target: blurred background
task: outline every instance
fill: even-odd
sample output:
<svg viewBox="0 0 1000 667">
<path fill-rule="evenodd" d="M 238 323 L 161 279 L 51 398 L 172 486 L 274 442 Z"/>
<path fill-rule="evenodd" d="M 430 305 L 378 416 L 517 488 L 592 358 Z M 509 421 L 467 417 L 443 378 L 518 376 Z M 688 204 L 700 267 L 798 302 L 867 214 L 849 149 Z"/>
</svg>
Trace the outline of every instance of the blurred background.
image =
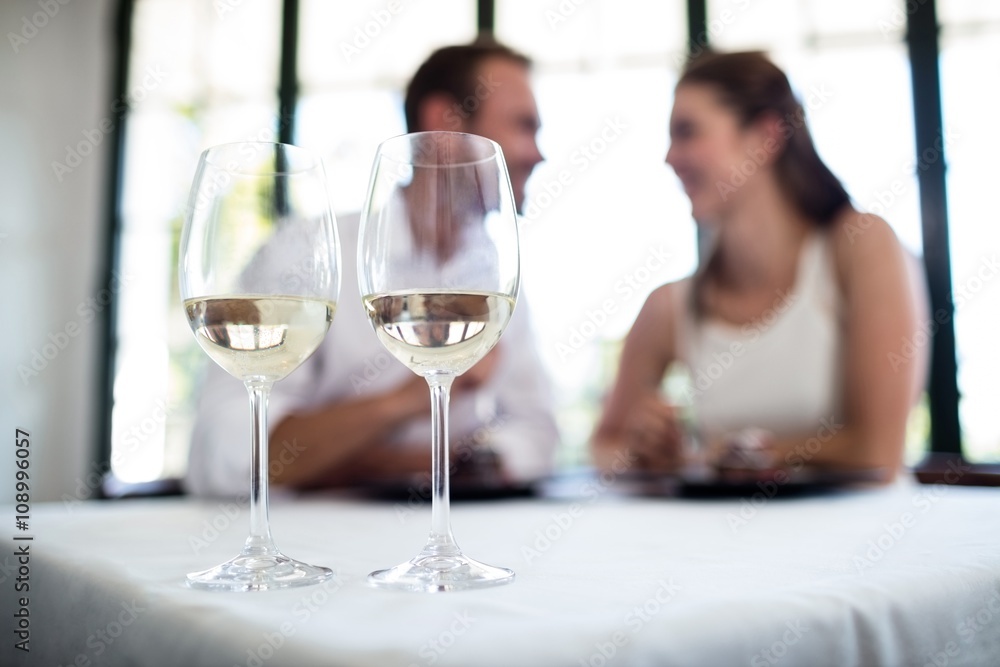
<svg viewBox="0 0 1000 667">
<path fill-rule="evenodd" d="M 1000 351 L 995 343 L 1000 324 L 1000 228 L 993 202 L 1000 137 L 995 111 L 1000 107 L 1000 4 L 992 0 L 588 0 L 360 0 L 350 3 L 315 0 L 9 0 L 0 5 L 2 102 L 0 106 L 0 249 L 5 325 L 0 330 L 4 362 L 0 415 L 6 434 L 20 427 L 31 434 L 33 499 L 73 501 L 97 495 L 108 472 L 128 484 L 184 475 L 195 387 L 208 359 L 197 347 L 178 304 L 176 262 L 183 207 L 199 153 L 212 144 L 251 139 L 291 141 L 323 154 L 335 211 L 344 213 L 361 207 L 374 150 L 382 139 L 403 132 L 402 87 L 418 63 L 434 49 L 488 31 L 535 60 L 534 83 L 543 123 L 538 142 L 546 158 L 531 178 L 522 230 L 524 292 L 531 302 L 540 349 L 557 390 L 563 467 L 586 462 L 586 441 L 615 368 L 620 341 L 652 288 L 691 272 L 697 264 L 697 236 L 686 199 L 664 160 L 673 86 L 687 53 L 705 48 L 766 50 L 789 74 L 807 110 L 818 149 L 859 205 L 886 217 L 910 252 L 924 260 L 939 321 L 926 323 L 935 358 L 930 390 L 912 418 L 906 460 L 915 464 L 930 450 L 960 452 L 973 462 L 1000 462 Z M 14 484 L 14 454 L 0 457 L 0 490 Z"/>
</svg>

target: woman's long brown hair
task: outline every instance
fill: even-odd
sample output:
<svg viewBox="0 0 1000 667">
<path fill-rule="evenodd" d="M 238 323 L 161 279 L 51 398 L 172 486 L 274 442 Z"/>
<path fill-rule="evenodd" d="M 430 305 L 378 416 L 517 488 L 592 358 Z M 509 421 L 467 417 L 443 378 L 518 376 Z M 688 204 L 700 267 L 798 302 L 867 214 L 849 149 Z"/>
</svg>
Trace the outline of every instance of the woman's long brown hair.
<svg viewBox="0 0 1000 667">
<path fill-rule="evenodd" d="M 805 217 L 821 228 L 830 225 L 838 213 L 850 200 L 845 188 L 818 155 L 805 121 L 805 110 L 794 94 L 786 75 L 761 52 L 740 52 L 728 53 L 706 52 L 688 63 L 677 85 L 699 84 L 711 87 L 719 94 L 721 102 L 735 113 L 744 127 L 769 115 L 778 118 L 782 136 L 774 168 L 780 187 Z M 718 259 L 714 256 L 707 259 L 703 268 L 696 274 L 691 295 L 695 313 L 699 315 L 705 313 L 700 295 L 709 276 L 718 270 Z"/>
</svg>

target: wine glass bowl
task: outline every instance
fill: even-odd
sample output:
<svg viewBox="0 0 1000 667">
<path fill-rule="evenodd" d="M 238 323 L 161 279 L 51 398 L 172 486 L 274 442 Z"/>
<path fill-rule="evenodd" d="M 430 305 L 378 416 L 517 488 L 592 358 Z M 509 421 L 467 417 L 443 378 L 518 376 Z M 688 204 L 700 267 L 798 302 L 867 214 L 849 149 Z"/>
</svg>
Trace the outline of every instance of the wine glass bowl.
<svg viewBox="0 0 1000 667">
<path fill-rule="evenodd" d="M 434 291 L 424 289 L 415 291 L 400 291 L 366 297 L 364 301 L 367 313 L 381 342 L 393 355 L 419 375 L 438 374 L 460 375 L 466 371 L 494 347 L 513 311 L 514 299 L 498 293 Z"/>
<path fill-rule="evenodd" d="M 497 344 L 515 308 L 520 274 L 516 211 L 508 175 L 499 145 L 477 135 L 449 132 L 422 132 L 392 138 L 379 145 L 361 218 L 359 247 L 359 283 L 365 310 L 379 340 L 394 357 L 427 381 L 431 392 L 431 448 L 432 490 L 431 531 L 424 549 L 409 562 L 368 575 L 374 586 L 416 591 L 435 592 L 491 586 L 511 582 L 513 571 L 484 564 L 463 555 L 452 535 L 449 516 L 448 443 L 448 409 L 450 388 L 454 378 L 470 369 Z"/>
<path fill-rule="evenodd" d="M 267 402 L 271 387 L 303 363 L 323 341 L 335 312 L 340 280 L 339 242 L 326 191 L 326 179 L 321 161 L 303 148 L 282 144 L 248 142 L 211 147 L 201 155 L 191 191 L 180 244 L 180 289 L 184 310 L 198 344 L 223 370 L 244 383 L 250 397 L 252 427 L 250 488 L 250 534 L 240 554 L 219 566 L 187 575 L 188 586 L 210 590 L 255 591 L 317 583 L 332 577 L 332 570 L 289 559 L 275 547 L 268 523 L 268 483 Z"/>
</svg>

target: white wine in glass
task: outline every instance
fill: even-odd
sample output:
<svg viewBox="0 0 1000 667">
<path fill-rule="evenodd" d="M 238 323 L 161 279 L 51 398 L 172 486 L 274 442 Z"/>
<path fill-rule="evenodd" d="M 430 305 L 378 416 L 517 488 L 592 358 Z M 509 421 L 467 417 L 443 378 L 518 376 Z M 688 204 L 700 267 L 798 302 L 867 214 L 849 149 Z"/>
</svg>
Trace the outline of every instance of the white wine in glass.
<svg viewBox="0 0 1000 667">
<path fill-rule="evenodd" d="M 333 570 L 296 561 L 278 552 L 270 533 L 268 518 L 268 482 L 267 401 L 271 387 L 301 365 L 316 350 L 326 335 L 335 312 L 340 280 L 339 242 L 326 191 L 326 180 L 321 160 L 304 149 L 282 144 L 249 142 L 215 146 L 202 153 L 193 183 L 180 246 L 180 287 L 185 313 L 199 345 L 223 370 L 244 383 L 249 393 L 252 423 L 250 498 L 250 534 L 240 554 L 224 564 L 187 575 L 188 586 L 210 590 L 255 591 L 313 584 L 330 578 Z"/>
<path fill-rule="evenodd" d="M 377 587 L 426 592 L 450 591 L 506 584 L 514 579 L 512 570 L 487 565 L 463 555 L 452 534 L 449 517 L 448 438 L 449 393 L 453 380 L 486 356 L 499 340 L 513 313 L 519 288 L 519 251 L 516 212 L 502 151 L 496 143 L 476 135 L 448 132 L 421 132 L 388 139 L 379 146 L 362 215 L 359 248 L 359 282 L 365 308 L 377 336 L 389 352 L 428 383 L 431 394 L 432 527 L 426 545 L 411 561 L 369 574 L 369 582 Z"/>
<path fill-rule="evenodd" d="M 514 299 L 504 294 L 483 292 L 429 291 L 414 292 L 400 291 L 389 294 L 364 297 L 364 305 L 380 341 L 393 355 L 418 375 L 424 375 L 423 371 L 462 374 L 485 355 L 498 341 L 514 308 Z"/>
</svg>

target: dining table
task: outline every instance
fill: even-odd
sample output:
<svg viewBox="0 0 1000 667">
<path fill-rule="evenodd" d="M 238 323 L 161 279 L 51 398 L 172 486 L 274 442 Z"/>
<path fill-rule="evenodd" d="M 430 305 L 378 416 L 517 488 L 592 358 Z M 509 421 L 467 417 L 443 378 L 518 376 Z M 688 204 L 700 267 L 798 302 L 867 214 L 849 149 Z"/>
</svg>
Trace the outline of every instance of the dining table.
<svg viewBox="0 0 1000 667">
<path fill-rule="evenodd" d="M 905 474 L 889 485 L 852 485 L 810 490 L 767 481 L 744 486 L 736 492 L 636 492 L 634 484 L 612 473 L 583 472 L 536 492 L 457 500 L 450 508 L 454 533 L 465 554 L 516 571 L 512 584 L 476 590 L 439 593 L 400 592 L 372 587 L 365 578 L 371 571 L 405 561 L 421 548 L 430 524 L 430 503 L 418 493 L 272 495 L 269 513 L 274 540 L 285 554 L 334 571 L 324 584 L 256 592 L 220 592 L 189 589 L 184 576 L 234 557 L 247 537 L 249 512 L 244 498 L 155 497 L 120 500 L 65 500 L 33 505 L 28 530 L 14 531 L 2 558 L 4 665 L 243 666 L 553 666 L 576 667 L 694 665 L 703 666 L 1000 665 L 1000 490 L 946 483 L 920 484 Z"/>
</svg>

